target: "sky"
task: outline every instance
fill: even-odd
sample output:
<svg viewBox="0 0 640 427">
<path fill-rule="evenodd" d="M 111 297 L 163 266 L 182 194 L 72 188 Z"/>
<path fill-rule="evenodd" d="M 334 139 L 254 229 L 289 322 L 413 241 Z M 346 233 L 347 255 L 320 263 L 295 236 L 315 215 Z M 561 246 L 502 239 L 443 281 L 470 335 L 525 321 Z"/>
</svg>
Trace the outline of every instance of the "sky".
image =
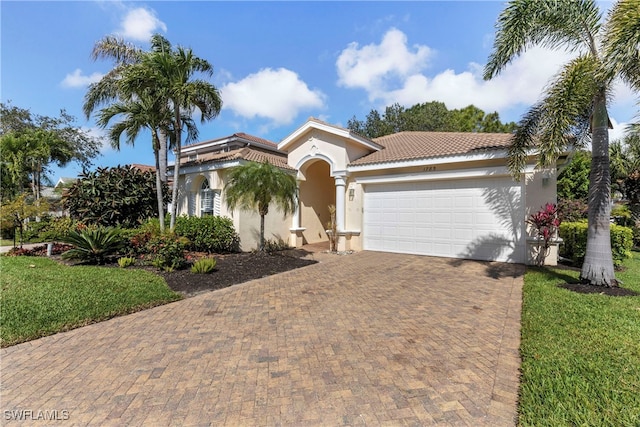
<svg viewBox="0 0 640 427">
<path fill-rule="evenodd" d="M 397 103 L 407 108 L 423 102 L 441 101 L 451 110 L 473 104 L 488 113 L 498 111 L 503 122 L 516 121 L 538 100 L 545 86 L 574 53 L 531 48 L 512 62 L 500 75 L 489 81 L 482 80 L 482 70 L 492 50 L 496 20 L 505 3 L 496 1 L 319 1 L 232 1 L 0 1 L 0 100 L 40 115 L 58 116 L 61 108 L 77 118 L 76 125 L 97 136 L 107 134 L 95 124 L 94 117 L 86 118 L 81 110 L 88 85 L 100 79 L 114 65 L 108 61 L 93 61 L 90 54 L 96 41 L 113 34 L 147 50 L 152 33 L 160 33 L 175 46 L 184 46 L 213 65 L 215 74 L 208 80 L 219 89 L 224 104 L 218 118 L 201 125 L 198 114 L 199 141 L 220 138 L 240 131 L 279 143 L 312 116 L 342 127 L 353 117 L 363 121 L 372 109 L 383 112 L 386 106 Z M 154 165 L 149 135 L 142 135 L 132 147 L 123 143 L 117 152 L 106 141 L 94 166 L 112 166 L 136 163 Z M 611 138 L 621 137 L 625 124 L 637 119 L 637 96 L 622 84 L 616 84 L 610 113 L 614 127 Z M 65 168 L 54 168 L 51 177 L 54 182 L 62 176 L 76 177 L 82 170 L 73 163 Z M 604 12 L 611 2 L 599 3 Z"/>
</svg>

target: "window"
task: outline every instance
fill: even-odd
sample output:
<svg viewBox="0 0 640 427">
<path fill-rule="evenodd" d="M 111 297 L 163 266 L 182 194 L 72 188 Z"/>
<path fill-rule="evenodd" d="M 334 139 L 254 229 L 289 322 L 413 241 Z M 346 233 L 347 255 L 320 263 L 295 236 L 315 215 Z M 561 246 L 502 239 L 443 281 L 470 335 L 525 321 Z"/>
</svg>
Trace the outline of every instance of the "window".
<svg viewBox="0 0 640 427">
<path fill-rule="evenodd" d="M 200 190 L 200 216 L 214 215 L 219 216 L 220 214 L 220 192 L 210 188 L 209 181 L 205 178 L 201 185 Z"/>
</svg>

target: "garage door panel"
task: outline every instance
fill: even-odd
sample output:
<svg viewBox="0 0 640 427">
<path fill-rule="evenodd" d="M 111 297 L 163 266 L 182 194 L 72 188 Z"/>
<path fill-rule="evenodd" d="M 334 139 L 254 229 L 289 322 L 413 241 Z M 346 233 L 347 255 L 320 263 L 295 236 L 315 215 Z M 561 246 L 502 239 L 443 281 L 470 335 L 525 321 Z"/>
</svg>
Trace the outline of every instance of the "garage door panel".
<svg viewBox="0 0 640 427">
<path fill-rule="evenodd" d="M 522 233 L 524 216 L 520 201 L 520 187 L 507 177 L 483 179 L 395 184 L 365 185 L 363 228 L 364 249 L 451 257 L 518 262 L 523 262 L 524 250 Z M 512 224 L 513 218 L 523 218 L 519 223 Z M 506 196 L 510 200 L 500 200 Z"/>
</svg>

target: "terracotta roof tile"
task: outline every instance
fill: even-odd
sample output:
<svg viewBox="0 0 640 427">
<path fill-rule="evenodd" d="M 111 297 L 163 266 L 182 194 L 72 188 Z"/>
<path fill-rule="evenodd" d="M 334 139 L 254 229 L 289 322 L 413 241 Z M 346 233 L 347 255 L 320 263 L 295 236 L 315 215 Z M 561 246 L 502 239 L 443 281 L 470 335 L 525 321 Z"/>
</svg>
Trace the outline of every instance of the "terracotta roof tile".
<svg viewBox="0 0 640 427">
<path fill-rule="evenodd" d="M 229 140 L 236 138 L 242 139 L 258 143 L 278 149 L 277 148 L 277 144 L 271 141 L 258 137 L 241 132 L 235 133 L 229 136 L 197 142 L 192 144 L 185 145 L 184 147 L 198 147 L 198 146 L 216 142 L 220 141 Z"/>
<path fill-rule="evenodd" d="M 423 159 L 454 155 L 467 154 L 480 151 L 506 148 L 511 144 L 512 133 L 477 133 L 455 132 L 430 132 L 406 131 L 373 139 L 373 141 L 383 146 L 382 150 L 370 154 L 353 161 L 350 165 L 361 165 Z"/>
<path fill-rule="evenodd" d="M 200 155 L 197 160 L 184 163 L 183 165 L 188 165 L 212 162 L 222 162 L 234 160 L 245 160 L 263 163 L 268 162 L 283 169 L 294 170 L 287 163 L 287 156 L 259 150 L 248 147 L 244 147 L 239 149 L 233 150 L 227 152 L 207 153 Z"/>
</svg>

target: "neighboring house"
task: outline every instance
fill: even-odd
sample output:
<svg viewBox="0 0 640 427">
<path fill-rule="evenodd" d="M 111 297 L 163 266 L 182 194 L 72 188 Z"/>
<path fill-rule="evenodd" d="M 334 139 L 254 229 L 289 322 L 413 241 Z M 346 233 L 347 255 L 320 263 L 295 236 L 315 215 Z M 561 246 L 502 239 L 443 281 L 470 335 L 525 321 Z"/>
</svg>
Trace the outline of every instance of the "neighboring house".
<svg viewBox="0 0 640 427">
<path fill-rule="evenodd" d="M 227 211 L 223 202 L 224 171 L 244 161 L 269 161 L 284 169 L 296 171 L 299 184 L 299 210 L 285 220 L 280 213 L 271 212 L 267 215 L 266 238 L 280 238 L 295 246 L 328 240 L 329 205 L 335 205 L 339 250 L 371 250 L 530 264 L 533 258 L 526 218 L 546 204 L 556 202 L 556 169 L 537 170 L 532 156 L 520 182 L 512 180 L 507 167 L 507 150 L 511 134 L 428 132 L 403 132 L 371 140 L 342 128 L 311 118 L 278 144 L 244 134 L 187 146 L 183 150 L 179 212 L 191 215 L 227 215 L 233 218 L 245 251 L 256 246 L 258 215 Z M 554 248 L 547 260 L 552 265 L 558 259 Z M 562 155 L 560 164 L 567 159 Z"/>
</svg>

